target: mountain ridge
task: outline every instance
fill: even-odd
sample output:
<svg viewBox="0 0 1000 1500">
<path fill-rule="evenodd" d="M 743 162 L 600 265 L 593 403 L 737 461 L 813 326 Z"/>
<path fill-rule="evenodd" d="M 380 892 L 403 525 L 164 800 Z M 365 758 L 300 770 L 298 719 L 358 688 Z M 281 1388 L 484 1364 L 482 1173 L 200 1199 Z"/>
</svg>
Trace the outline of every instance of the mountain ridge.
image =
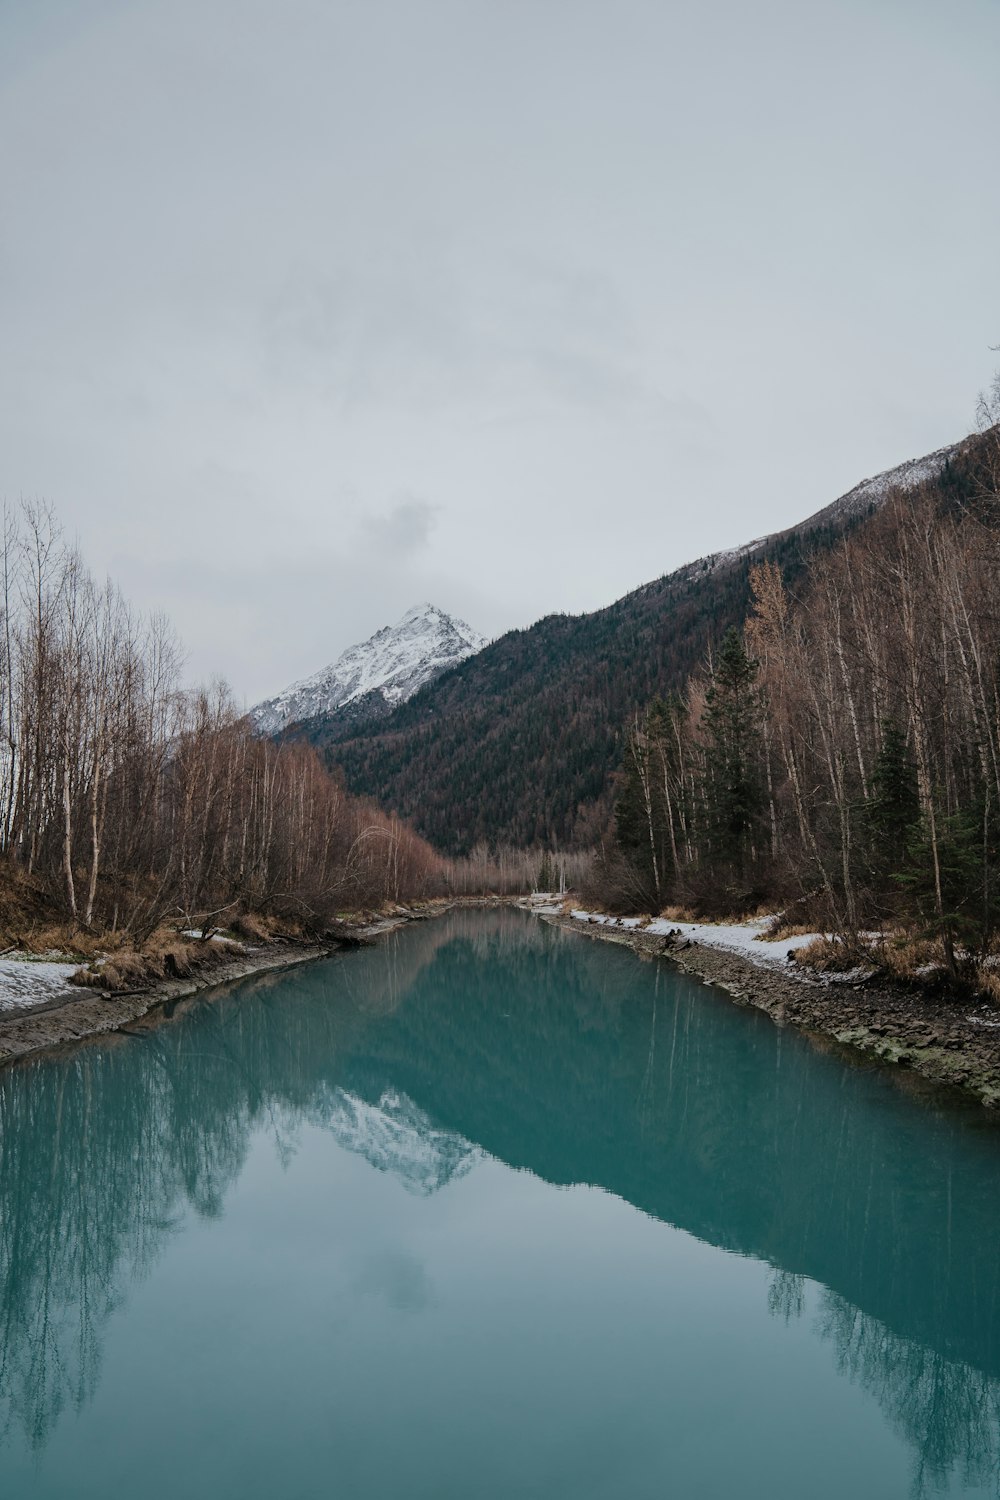
<svg viewBox="0 0 1000 1500">
<path fill-rule="evenodd" d="M 864 479 L 832 502 L 788 528 L 762 536 L 742 545 L 705 556 L 681 567 L 677 572 L 693 575 L 699 572 L 711 571 L 730 562 L 762 555 L 771 544 L 792 533 L 801 535 L 828 524 L 845 523 L 864 517 L 872 508 L 879 508 L 893 490 L 910 490 L 936 477 L 959 452 L 962 443 L 952 443 L 919 458 L 907 460 L 875 475 Z"/>
<path fill-rule="evenodd" d="M 680 689 L 700 663 L 710 642 L 744 620 L 750 599 L 749 570 L 764 555 L 778 563 L 792 589 L 810 554 L 825 550 L 875 512 L 890 492 L 934 484 L 961 488 L 962 459 L 969 439 L 865 479 L 827 506 L 787 529 L 683 566 L 644 585 L 598 611 L 580 615 L 552 614 L 521 630 L 513 630 L 446 671 L 377 723 L 343 725 L 335 716 L 318 716 L 292 731 L 321 748 L 353 792 L 373 797 L 408 819 L 426 837 L 446 852 L 464 854 L 478 843 L 586 845 L 602 835 L 610 811 L 613 774 L 620 762 L 622 730 L 637 709 L 657 695 Z"/>
</svg>

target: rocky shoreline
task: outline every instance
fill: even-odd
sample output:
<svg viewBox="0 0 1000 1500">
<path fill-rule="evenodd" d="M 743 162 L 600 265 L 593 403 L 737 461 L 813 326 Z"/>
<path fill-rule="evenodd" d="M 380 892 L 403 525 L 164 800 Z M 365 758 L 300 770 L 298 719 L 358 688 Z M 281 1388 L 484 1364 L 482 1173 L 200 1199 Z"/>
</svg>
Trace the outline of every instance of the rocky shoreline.
<svg viewBox="0 0 1000 1500">
<path fill-rule="evenodd" d="M 108 994 L 85 988 L 38 1005 L 0 1014 L 0 1068 L 37 1054 L 136 1029 L 147 1029 L 173 1014 L 175 1005 L 204 991 L 224 991 L 235 982 L 264 972 L 279 971 L 325 958 L 352 945 L 368 943 L 410 921 L 425 919 L 451 908 L 456 902 L 429 901 L 418 907 L 396 909 L 390 914 L 354 923 L 339 923 L 346 931 L 345 939 L 303 946 L 277 941 L 266 946 L 248 948 L 239 956 L 182 979 L 165 980 L 139 992 Z"/>
<path fill-rule="evenodd" d="M 845 1049 L 845 1056 L 892 1068 L 912 1086 L 922 1082 L 1000 1113 L 1000 1011 L 872 983 L 845 983 L 813 977 L 790 965 L 787 971 L 751 961 L 739 953 L 637 928 L 590 924 L 521 900 L 513 903 L 574 934 L 627 946 L 643 958 L 664 958 L 729 995 L 734 1001 L 763 1010 L 777 1025 L 793 1025 L 821 1044 Z M 36 1054 L 134 1029 L 145 1029 L 172 1015 L 177 1003 L 207 991 L 223 992 L 234 983 L 262 972 L 279 971 L 325 958 L 345 947 L 344 941 L 300 947 L 277 943 L 251 950 L 189 978 L 165 981 L 141 993 L 106 995 L 82 988 L 77 995 L 0 1015 L 0 1068 Z M 509 897 L 478 901 L 466 898 L 397 909 L 387 916 L 351 924 L 349 942 L 368 942 L 410 921 L 430 919 L 460 905 L 507 904 Z"/>
<path fill-rule="evenodd" d="M 79 998 L 59 999 L 0 1017 L 0 1067 L 15 1063 L 25 1057 L 124 1030 L 203 990 L 224 988 L 234 982 L 262 972 L 287 968 L 328 956 L 334 948 L 321 946 L 300 949 L 280 948 L 255 950 L 190 978 L 164 982 L 140 993 L 105 996 L 92 990 L 80 989 Z"/>
<path fill-rule="evenodd" d="M 793 1025 L 818 1040 L 848 1049 L 848 1054 L 904 1071 L 904 1075 L 975 1100 L 992 1111 L 1000 1110 L 1000 1012 L 966 1001 L 938 998 L 878 984 L 825 981 L 789 966 L 789 972 L 759 965 L 734 952 L 633 929 L 591 925 L 566 916 L 539 912 L 544 919 L 581 935 L 626 945 L 644 957 L 665 957 L 682 969 L 729 993 L 733 999 L 766 1012 L 777 1025 Z"/>
</svg>

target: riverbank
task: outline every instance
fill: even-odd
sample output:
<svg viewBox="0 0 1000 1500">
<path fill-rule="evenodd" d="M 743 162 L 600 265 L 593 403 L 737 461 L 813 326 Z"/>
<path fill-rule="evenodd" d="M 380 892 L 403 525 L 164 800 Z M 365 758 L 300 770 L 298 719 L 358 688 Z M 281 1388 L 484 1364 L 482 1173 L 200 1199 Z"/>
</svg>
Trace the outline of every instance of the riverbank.
<svg viewBox="0 0 1000 1500">
<path fill-rule="evenodd" d="M 717 946 L 689 938 L 677 923 L 672 931 L 652 930 L 581 912 L 574 916 L 556 905 L 525 904 L 544 920 L 584 936 L 626 945 L 644 957 L 666 957 L 686 971 L 727 992 L 734 1000 L 766 1012 L 777 1025 L 791 1025 L 870 1060 L 903 1070 L 936 1086 L 957 1089 L 992 1110 L 1000 1109 L 1000 1012 L 991 1007 L 924 995 L 863 979 L 836 981 L 809 975 L 791 964 L 780 968 L 769 949 L 791 950 L 795 941 L 761 945 L 760 960 L 748 958 L 749 942 Z"/>
<path fill-rule="evenodd" d="M 280 941 L 258 946 L 247 945 L 241 953 L 189 977 L 160 981 L 139 992 L 113 994 L 68 985 L 68 974 L 78 966 L 54 961 L 17 964 L 39 980 L 38 993 L 44 992 L 45 970 L 51 970 L 54 983 L 52 998 L 0 1011 L 0 1068 L 30 1056 L 119 1032 L 147 1023 L 159 1013 L 170 1012 L 177 1003 L 205 991 L 223 991 L 235 982 L 260 973 L 282 970 L 326 958 L 355 944 L 371 942 L 409 922 L 428 919 L 461 904 L 488 904 L 460 899 L 431 900 L 410 906 L 397 906 L 387 913 L 338 922 L 345 939 L 302 946 Z"/>
<path fill-rule="evenodd" d="M 902 1070 L 912 1078 L 959 1090 L 992 1110 L 1000 1110 L 1000 1013 L 990 1007 L 939 999 L 863 979 L 820 978 L 786 962 L 788 952 L 808 937 L 773 943 L 755 942 L 752 926 L 711 928 L 661 922 L 640 926 L 638 919 L 619 919 L 577 910 L 550 898 L 514 902 L 547 921 L 584 936 L 627 946 L 644 958 L 668 958 L 680 968 L 727 992 L 734 1001 L 763 1010 L 777 1025 L 791 1025 L 864 1058 Z M 204 992 L 222 992 L 235 982 L 260 973 L 283 970 L 327 957 L 355 941 L 370 942 L 408 922 L 433 918 L 459 906 L 507 904 L 511 898 L 460 898 L 434 900 L 346 923 L 345 940 L 307 946 L 277 943 L 251 948 L 190 978 L 161 981 L 140 993 L 111 995 L 63 985 L 54 998 L 0 1013 L 0 1068 L 38 1053 L 151 1024 L 179 1002 Z M 66 971 L 67 965 L 38 963 L 32 970 Z"/>
</svg>

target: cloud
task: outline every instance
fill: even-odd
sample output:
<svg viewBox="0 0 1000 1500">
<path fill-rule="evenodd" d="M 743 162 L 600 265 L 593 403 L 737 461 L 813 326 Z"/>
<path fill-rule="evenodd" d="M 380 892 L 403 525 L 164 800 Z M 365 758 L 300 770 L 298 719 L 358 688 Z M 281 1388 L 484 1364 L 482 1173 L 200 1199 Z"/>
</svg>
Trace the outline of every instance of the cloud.
<svg viewBox="0 0 1000 1500">
<path fill-rule="evenodd" d="M 1000 196 L 981 193 L 992 169 L 1000 8 L 983 29 L 957 27 L 942 8 L 891 1 L 815 7 L 777 0 L 766 17 L 736 0 L 701 6 L 579 0 L 567 29 L 564 6 L 381 0 L 369 5 L 252 0 L 43 0 L 0 10 L 0 197 L 11 232 L 0 246 L 0 495 L 48 498 L 98 574 L 110 571 L 138 607 L 169 612 L 189 647 L 192 678 L 222 670 L 251 701 L 312 670 L 426 598 L 493 635 L 556 610 L 590 610 L 695 557 L 792 524 L 868 475 L 961 436 L 997 363 L 983 333 L 983 288 L 994 284 Z M 945 214 L 912 229 L 914 203 L 974 202 L 976 232 L 955 236 Z"/>
<path fill-rule="evenodd" d="M 378 555 L 396 560 L 408 559 L 427 546 L 440 507 L 423 499 L 412 497 L 399 500 L 387 514 L 368 517 L 362 523 L 362 529 L 366 536 L 369 548 Z"/>
</svg>

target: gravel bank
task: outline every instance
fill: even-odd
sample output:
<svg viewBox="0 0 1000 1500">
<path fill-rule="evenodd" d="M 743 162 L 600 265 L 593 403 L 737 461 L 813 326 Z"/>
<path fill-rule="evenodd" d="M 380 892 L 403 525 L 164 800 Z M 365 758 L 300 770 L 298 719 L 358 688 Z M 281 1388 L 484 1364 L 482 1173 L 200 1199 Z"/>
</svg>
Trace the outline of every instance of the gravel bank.
<svg viewBox="0 0 1000 1500">
<path fill-rule="evenodd" d="M 218 988 L 262 971 L 286 968 L 327 956 L 333 949 L 319 946 L 307 948 L 272 948 L 252 950 L 228 963 L 187 979 L 165 982 L 139 994 L 116 995 L 106 999 L 92 989 L 75 988 L 70 995 L 0 1015 L 0 1066 L 14 1062 L 30 1054 L 123 1030 L 199 991 Z"/>
<path fill-rule="evenodd" d="M 1000 1011 L 966 1002 L 933 998 L 878 985 L 827 982 L 807 977 L 789 965 L 789 971 L 759 966 L 739 954 L 687 941 L 678 943 L 667 936 L 581 923 L 568 917 L 539 912 L 542 917 L 580 935 L 623 944 L 648 957 L 667 957 L 681 968 L 727 991 L 735 1000 L 766 1012 L 779 1025 L 790 1025 L 938 1085 L 958 1089 L 992 1109 L 1000 1109 Z"/>
</svg>

